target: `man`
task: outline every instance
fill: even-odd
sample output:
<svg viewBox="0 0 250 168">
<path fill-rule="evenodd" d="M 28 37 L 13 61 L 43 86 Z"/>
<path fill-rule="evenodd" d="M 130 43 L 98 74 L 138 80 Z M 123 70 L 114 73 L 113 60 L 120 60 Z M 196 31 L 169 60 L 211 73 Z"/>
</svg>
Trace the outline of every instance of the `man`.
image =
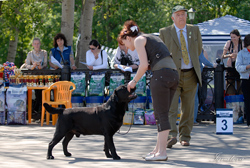
<svg viewBox="0 0 250 168">
<path fill-rule="evenodd" d="M 41 70 L 42 69 L 46 69 L 47 67 L 47 51 L 45 50 L 41 50 L 40 45 L 41 47 L 41 43 L 39 38 L 34 38 L 32 44 L 34 50 L 30 51 L 27 55 L 27 57 L 25 61 L 25 64 L 26 68 L 32 70 L 37 69 Z M 42 90 L 38 89 L 39 90 L 35 90 L 35 97 L 36 95 L 35 103 L 32 114 L 32 118 L 35 120 L 36 120 L 40 119 L 41 115 L 42 99 Z"/>
<path fill-rule="evenodd" d="M 193 127 L 194 111 L 194 101 L 198 81 L 201 86 L 201 73 L 200 69 L 199 56 L 202 50 L 202 41 L 200 32 L 198 26 L 188 25 L 186 24 L 187 14 L 187 9 L 184 8 L 184 6 L 176 5 L 172 10 L 172 19 L 174 24 L 168 27 L 162 28 L 160 30 L 160 37 L 166 45 L 171 53 L 179 74 L 179 84 L 172 101 L 171 106 L 169 112 L 169 121 L 171 126 L 171 130 L 169 135 L 169 139 L 168 148 L 177 143 L 177 138 L 178 132 L 176 124 L 177 115 L 178 111 L 178 100 L 180 96 L 182 107 L 181 108 L 182 112 L 180 121 L 179 126 L 179 140 L 182 146 L 189 146 L 191 137 L 190 135 Z"/>
<path fill-rule="evenodd" d="M 119 44 L 117 45 L 119 45 L 117 49 L 116 55 L 114 57 L 112 61 L 113 63 L 113 67 L 116 69 L 121 69 L 123 71 L 127 69 L 130 69 L 131 71 L 138 68 L 140 61 L 139 63 L 139 58 L 136 50 L 132 51 L 129 49 L 127 49 L 125 45 Z"/>
</svg>

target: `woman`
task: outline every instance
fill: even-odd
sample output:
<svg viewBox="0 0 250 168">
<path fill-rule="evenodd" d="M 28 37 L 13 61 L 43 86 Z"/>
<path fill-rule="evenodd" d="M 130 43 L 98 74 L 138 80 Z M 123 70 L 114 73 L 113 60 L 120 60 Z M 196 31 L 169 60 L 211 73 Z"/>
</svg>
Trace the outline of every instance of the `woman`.
<svg viewBox="0 0 250 168">
<path fill-rule="evenodd" d="M 249 129 L 250 127 L 250 89 L 250 78 L 249 80 L 250 72 L 250 34 L 249 34 L 245 36 L 244 41 L 244 46 L 245 48 L 238 53 L 236 60 L 236 69 L 240 74 L 240 78 L 242 81 L 242 90 L 244 98 L 245 112 L 247 121 L 247 125 Z"/>
<path fill-rule="evenodd" d="M 107 69 L 108 65 L 108 57 L 106 51 L 102 50 L 101 51 L 101 46 L 97 40 L 91 40 L 89 44 L 89 49 L 86 53 L 86 58 L 87 68 L 91 70 L 106 69 Z"/>
<path fill-rule="evenodd" d="M 27 58 L 25 59 L 25 63 L 20 69 L 24 67 L 31 70 L 38 69 L 40 70 L 48 68 L 47 67 L 47 51 L 43 50 L 40 48 L 41 44 L 41 42 L 39 38 L 34 38 L 32 44 L 34 50 L 30 51 L 27 55 Z M 35 92 L 35 104 L 33 107 L 32 115 L 32 119 L 37 120 L 39 120 L 41 117 L 42 99 L 42 90 L 38 89 L 36 89 Z"/>
<path fill-rule="evenodd" d="M 54 48 L 51 49 L 50 55 L 50 59 L 49 63 L 50 67 L 54 69 L 58 69 L 59 67 L 58 65 L 54 64 L 51 62 L 51 58 L 52 56 L 62 65 L 70 65 L 71 67 L 71 69 L 75 70 L 77 67 L 75 65 L 73 53 L 73 49 L 72 51 L 71 46 L 67 46 L 67 42 L 66 38 L 63 33 L 58 33 L 54 38 L 54 43 L 53 41 Z"/>
<path fill-rule="evenodd" d="M 129 49 L 133 51 L 136 49 L 139 57 L 140 63 L 139 67 L 135 76 L 127 85 L 128 92 L 137 85 L 136 84 L 150 66 L 153 74 L 150 81 L 150 86 L 155 116 L 156 121 L 158 130 L 157 142 L 154 150 L 149 153 L 145 156 L 145 161 L 163 161 L 168 159 L 166 151 L 168 135 L 169 134 L 170 126 L 168 119 L 168 114 L 171 102 L 177 87 L 179 78 L 178 73 L 176 70 L 176 67 L 167 48 L 160 38 L 156 36 L 149 34 L 141 34 L 139 28 L 135 22 L 130 20 L 125 22 L 124 27 L 120 33 L 119 42 L 125 45 Z"/>
<path fill-rule="evenodd" d="M 239 32 L 237 29 L 234 29 L 234 30 L 230 32 L 230 34 L 231 40 L 228 40 L 225 45 L 223 51 L 222 57 L 223 59 L 228 58 L 227 65 L 229 67 L 234 67 L 237 55 L 240 50 L 242 50 L 243 46 L 240 33 Z"/>
<path fill-rule="evenodd" d="M 237 78 L 239 79 L 240 75 L 239 74 L 234 68 L 235 68 L 235 62 L 238 52 L 243 49 L 243 45 L 239 31 L 236 29 L 230 32 L 230 34 L 231 40 L 228 40 L 225 45 L 223 51 L 222 57 L 223 59 L 228 58 L 227 63 L 227 67 L 233 67 L 233 69 L 229 69 L 227 73 L 227 87 L 226 94 L 232 95 L 236 94 L 235 91 L 238 91 L 240 87 L 240 82 L 238 79 L 237 84 L 237 86 L 231 85 L 234 84 Z"/>
<path fill-rule="evenodd" d="M 32 44 L 32 45 L 34 49 L 27 54 L 27 58 L 25 60 L 25 64 L 27 69 L 33 70 L 34 69 L 43 69 L 47 68 L 47 51 L 40 49 L 41 43 L 39 38 L 34 38 Z"/>
</svg>

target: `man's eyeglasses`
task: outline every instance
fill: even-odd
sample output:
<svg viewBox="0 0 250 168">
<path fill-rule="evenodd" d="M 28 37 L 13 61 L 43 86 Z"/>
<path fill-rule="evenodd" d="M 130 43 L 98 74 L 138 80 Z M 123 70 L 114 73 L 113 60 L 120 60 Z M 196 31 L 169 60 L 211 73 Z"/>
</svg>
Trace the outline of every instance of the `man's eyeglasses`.
<svg viewBox="0 0 250 168">
<path fill-rule="evenodd" d="M 97 48 L 93 48 L 89 47 L 90 50 L 95 50 Z"/>
</svg>

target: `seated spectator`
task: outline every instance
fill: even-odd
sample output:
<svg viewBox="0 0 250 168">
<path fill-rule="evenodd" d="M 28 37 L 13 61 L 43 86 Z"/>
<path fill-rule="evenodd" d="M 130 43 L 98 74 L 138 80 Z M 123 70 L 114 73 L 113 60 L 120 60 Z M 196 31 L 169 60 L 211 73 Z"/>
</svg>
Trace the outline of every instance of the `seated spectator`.
<svg viewBox="0 0 250 168">
<path fill-rule="evenodd" d="M 238 30 L 236 29 L 230 32 L 230 34 L 231 40 L 228 40 L 225 45 L 223 49 L 222 59 L 224 59 L 228 58 L 227 63 L 227 67 L 235 67 L 235 63 L 237 56 L 238 52 L 243 49 L 244 44 L 241 39 L 241 36 Z"/>
<path fill-rule="evenodd" d="M 25 61 L 26 67 L 28 69 L 32 69 L 30 70 L 37 69 L 43 69 L 47 68 L 47 51 L 43 50 L 41 50 L 40 45 L 41 47 L 41 43 L 39 38 L 34 38 L 32 44 L 32 45 L 34 48 L 35 49 L 29 52 Z"/>
<path fill-rule="evenodd" d="M 240 76 L 238 72 L 236 71 L 235 67 L 235 63 L 237 56 L 238 52 L 242 50 L 244 45 L 243 41 L 241 40 L 241 36 L 238 30 L 236 29 L 235 29 L 230 32 L 230 34 L 231 40 L 228 40 L 225 45 L 223 49 L 223 52 L 222 59 L 227 59 L 227 67 L 231 67 L 234 69 L 228 69 L 226 75 L 226 95 L 234 95 L 239 93 L 240 92 L 241 94 L 240 87 Z"/>
<path fill-rule="evenodd" d="M 139 63 L 139 58 L 136 50 L 132 51 L 129 48 L 128 50 L 124 44 L 118 44 L 117 52 L 116 53 L 112 61 L 113 63 L 113 67 L 117 69 L 119 69 L 123 70 L 119 67 L 123 67 L 121 68 L 126 69 L 127 67 L 131 67 L 133 70 L 138 68 L 140 61 Z"/>
<path fill-rule="evenodd" d="M 86 53 L 86 58 L 87 68 L 91 70 L 106 69 L 108 68 L 108 58 L 107 54 L 105 50 L 101 50 L 101 46 L 97 40 L 91 40 L 89 44 L 89 49 Z"/>
<path fill-rule="evenodd" d="M 27 55 L 27 57 L 24 64 L 25 68 L 32 70 L 37 69 L 46 69 L 47 67 L 47 51 L 43 50 L 41 50 L 40 45 L 41 47 L 41 43 L 39 38 L 34 38 L 32 44 L 34 50 L 30 51 Z M 42 98 L 42 90 L 38 89 L 39 90 L 35 90 L 35 105 L 33 106 L 32 113 L 32 118 L 35 120 L 39 120 L 41 116 Z"/>
<path fill-rule="evenodd" d="M 71 46 L 67 46 L 67 42 L 66 38 L 63 33 L 58 33 L 54 38 L 54 43 L 53 41 L 54 48 L 51 49 L 50 56 L 49 64 L 52 70 L 53 69 L 58 69 L 59 67 L 51 62 L 51 58 L 52 56 L 62 65 L 70 65 L 71 67 L 71 69 L 75 70 L 76 68 L 73 54 L 73 50 L 72 50 Z"/>
</svg>

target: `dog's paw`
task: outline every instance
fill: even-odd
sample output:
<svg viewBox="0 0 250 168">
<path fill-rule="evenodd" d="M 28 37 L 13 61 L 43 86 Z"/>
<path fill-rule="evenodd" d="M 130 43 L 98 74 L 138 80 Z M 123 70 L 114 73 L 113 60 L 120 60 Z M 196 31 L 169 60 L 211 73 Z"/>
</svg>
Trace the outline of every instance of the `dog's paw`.
<svg viewBox="0 0 250 168">
<path fill-rule="evenodd" d="M 64 156 L 68 157 L 72 156 L 72 154 L 68 152 L 64 154 L 66 155 Z"/>
<path fill-rule="evenodd" d="M 120 160 L 121 158 L 117 155 L 118 156 L 114 156 L 113 159 L 114 160 Z"/>
<path fill-rule="evenodd" d="M 111 154 L 109 153 L 105 153 L 106 157 L 109 158 L 113 158 Z"/>
<path fill-rule="evenodd" d="M 52 156 L 47 156 L 47 159 L 54 159 L 54 156 L 50 155 Z"/>
</svg>

